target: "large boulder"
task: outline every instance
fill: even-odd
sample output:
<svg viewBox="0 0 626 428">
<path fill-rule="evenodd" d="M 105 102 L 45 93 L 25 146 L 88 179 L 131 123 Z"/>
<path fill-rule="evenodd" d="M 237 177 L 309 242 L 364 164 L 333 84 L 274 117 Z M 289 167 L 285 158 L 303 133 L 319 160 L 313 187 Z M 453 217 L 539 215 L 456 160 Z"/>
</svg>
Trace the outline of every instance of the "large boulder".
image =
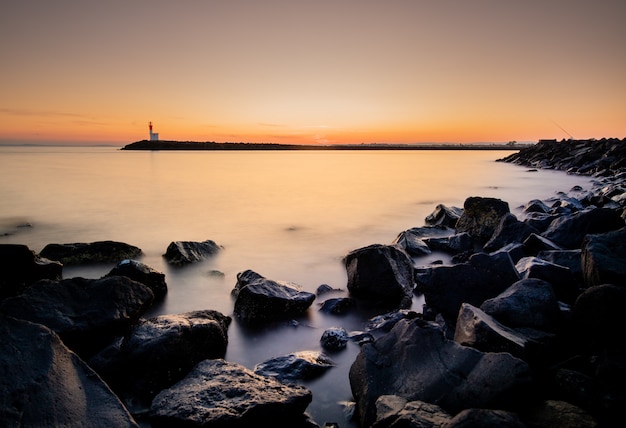
<svg viewBox="0 0 626 428">
<path fill-rule="evenodd" d="M 401 397 L 393 395 L 382 395 L 376 401 L 376 419 L 371 428 L 411 428 L 440 427 L 445 426 L 451 420 L 451 416 L 441 408 L 439 406 L 421 401 L 408 401 Z"/>
<path fill-rule="evenodd" d="M 126 409 L 105 383 L 75 354 L 68 349 L 54 332 L 41 325 L 0 315 L 0 425 L 7 427 L 139 427 Z"/>
<path fill-rule="evenodd" d="M 100 279 L 71 278 L 60 281 L 41 280 L 26 289 L 21 295 L 6 299 L 0 307 L 0 311 L 11 316 L 45 325 L 57 333 L 69 348 L 85 357 L 101 349 L 117 336 L 123 335 L 128 329 L 152 304 L 154 296 L 151 290 L 144 285 L 125 277 L 108 277 Z"/>
<path fill-rule="evenodd" d="M 426 303 L 429 307 L 439 312 L 448 320 L 455 320 L 462 303 L 469 303 L 478 307 L 487 299 L 497 296 L 520 278 L 508 254 L 504 253 L 496 253 L 492 255 L 478 253 L 469 258 L 469 262 L 450 266 L 438 266 L 432 268 L 429 276 L 422 284 L 423 291 Z"/>
<path fill-rule="evenodd" d="M 434 211 L 425 218 L 425 225 L 438 225 L 453 228 L 455 227 L 458 220 L 463 213 L 463 209 L 453 206 L 449 207 L 442 204 L 436 206 Z"/>
<path fill-rule="evenodd" d="M 285 428 L 302 426 L 303 414 L 312 399 L 312 393 L 303 386 L 283 384 L 270 377 L 255 374 L 250 370 L 238 364 L 218 359 L 204 361 L 198 364 L 190 374 L 170 388 L 160 392 L 152 402 L 151 425 L 155 428 L 178 426 L 193 427 L 218 427 L 223 428 L 253 426 L 268 426 Z"/>
<path fill-rule="evenodd" d="M 560 217 L 554 220 L 542 236 L 554 242 L 565 249 L 574 249 L 581 248 L 584 239 L 586 235 L 603 233 L 619 229 L 624 227 L 624 221 L 618 212 L 614 210 L 606 208 L 593 208 Z"/>
<path fill-rule="evenodd" d="M 137 411 L 149 408 L 150 402 L 159 391 L 172 385 L 183 378 L 196 364 L 206 359 L 225 358 L 228 341 L 228 329 L 231 318 L 216 311 L 205 310 L 173 315 L 165 315 L 141 321 L 131 329 L 130 333 L 103 350 L 89 361 L 90 366 L 98 372 L 124 401 L 131 411 Z"/>
<path fill-rule="evenodd" d="M 539 233 L 539 231 L 526 223 L 519 221 L 515 215 L 509 213 L 504 215 L 496 227 L 492 236 L 485 244 L 483 248 L 485 252 L 493 252 L 508 244 L 515 243 L 522 243 L 533 233 Z"/>
<path fill-rule="evenodd" d="M 582 285 L 584 283 L 582 269 L 582 252 L 579 248 L 574 250 L 554 250 L 540 251 L 537 255 L 538 258 L 568 268 L 578 284 Z"/>
<path fill-rule="evenodd" d="M 485 243 L 490 239 L 497 227 L 503 217 L 510 212 L 509 206 L 507 202 L 494 198 L 474 197 L 470 197 L 465 200 L 464 205 L 463 212 L 455 226 L 458 233 L 463 232 L 468 232 L 478 243 Z"/>
<path fill-rule="evenodd" d="M 363 345 L 349 372 L 350 385 L 357 404 L 359 423 L 363 426 L 370 426 L 376 418 L 376 400 L 383 395 L 397 395 L 409 401 L 423 401 L 440 406 L 452 415 L 466 408 L 499 406 L 503 409 L 509 408 L 526 393 L 532 382 L 530 368 L 525 362 L 507 353 L 484 353 L 469 347 L 465 347 L 445 338 L 439 326 L 416 319 L 411 321 L 402 320 L 388 333 L 372 343 Z"/>
<path fill-rule="evenodd" d="M 288 282 L 270 280 L 251 270 L 247 270 L 237 274 L 237 283 L 231 294 L 235 297 L 234 313 L 241 320 L 245 322 L 274 320 L 303 315 L 306 312 L 315 299 L 315 294 L 303 291 L 299 285 Z"/>
<path fill-rule="evenodd" d="M 573 275 L 567 267 L 561 266 L 536 257 L 524 257 L 517 262 L 516 267 L 522 279 L 532 278 L 541 279 L 547 282 L 551 285 L 558 300 L 571 304 L 574 302 L 579 293 L 579 285 Z"/>
<path fill-rule="evenodd" d="M 446 237 L 439 237 L 425 238 L 424 241 L 431 250 L 436 250 L 454 254 L 466 252 L 472 252 L 474 249 L 474 241 L 470 234 L 466 232 L 459 233 Z"/>
<path fill-rule="evenodd" d="M 325 373 L 328 369 L 332 368 L 335 364 L 329 357 L 322 353 L 317 351 L 300 351 L 294 353 L 269 359 L 255 366 L 254 373 L 265 376 L 272 377 L 282 382 L 289 381 L 311 380 L 319 377 Z"/>
<path fill-rule="evenodd" d="M 25 245 L 13 244 L 0 244 L 0 300 L 20 293 L 27 286 L 41 279 L 59 280 L 62 276 L 62 271 L 63 265 L 59 262 L 48 260 L 37 255 Z"/>
<path fill-rule="evenodd" d="M 90 243 L 84 243 L 48 244 L 40 251 L 40 256 L 53 260 L 59 261 L 65 265 L 72 265 L 92 263 L 116 263 L 122 260 L 135 258 L 139 257 L 142 253 L 141 249 L 123 242 L 109 241 L 98 241 Z"/>
<path fill-rule="evenodd" d="M 412 299 L 414 284 L 414 269 L 412 261 L 407 254 L 396 246 L 376 244 L 349 252 L 344 258 L 344 263 L 346 267 L 348 278 L 347 287 L 351 295 L 356 298 L 376 302 L 381 302 L 409 308 Z"/>
<path fill-rule="evenodd" d="M 581 255 L 584 280 L 587 286 L 593 286 L 608 283 L 613 283 L 619 285 L 626 285 L 626 228 L 622 228 L 616 231 L 595 235 L 588 235 L 583 242 L 582 257 Z"/>
<path fill-rule="evenodd" d="M 134 260 L 127 259 L 118 263 L 105 277 L 114 276 L 124 276 L 148 286 L 154 293 L 155 299 L 162 300 L 167 293 L 167 285 L 165 279 L 165 274 L 141 262 Z"/>
<path fill-rule="evenodd" d="M 201 261 L 209 257 L 214 255 L 219 251 L 221 247 L 211 240 L 207 240 L 202 242 L 188 241 L 174 241 L 169 244 L 163 256 L 170 264 L 177 265 L 183 265 Z"/>
</svg>

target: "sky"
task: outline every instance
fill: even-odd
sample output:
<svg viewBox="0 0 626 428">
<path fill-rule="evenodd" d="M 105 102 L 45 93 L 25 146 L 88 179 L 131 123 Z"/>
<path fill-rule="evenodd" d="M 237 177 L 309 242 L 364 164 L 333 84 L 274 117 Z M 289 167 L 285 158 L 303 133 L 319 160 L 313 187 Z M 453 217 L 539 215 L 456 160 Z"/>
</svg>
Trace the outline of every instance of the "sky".
<svg viewBox="0 0 626 428">
<path fill-rule="evenodd" d="M 30 143 L 123 144 L 148 138 L 148 121 L 164 140 L 314 144 L 407 143 L 451 143 L 533 141 L 543 138 L 626 138 L 626 1 L 622 0 L 331 0 L 228 0 L 107 0 L 3 0 L 0 6 L 0 143 Z"/>
</svg>

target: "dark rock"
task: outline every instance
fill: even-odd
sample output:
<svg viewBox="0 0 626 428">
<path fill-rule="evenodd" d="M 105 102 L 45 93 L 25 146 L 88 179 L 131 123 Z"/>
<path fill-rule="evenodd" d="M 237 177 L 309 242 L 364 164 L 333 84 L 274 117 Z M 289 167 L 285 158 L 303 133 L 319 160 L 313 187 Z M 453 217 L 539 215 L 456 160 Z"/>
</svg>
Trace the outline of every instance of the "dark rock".
<svg viewBox="0 0 626 428">
<path fill-rule="evenodd" d="M 154 428 L 178 426 L 193 427 L 240 427 L 249 426 L 300 427 L 304 418 L 303 413 L 312 399 L 311 391 L 301 386 L 283 384 L 272 378 L 255 374 L 241 365 L 221 360 L 207 360 L 198 364 L 188 376 L 170 388 L 159 393 L 153 401 L 151 423 Z"/>
<path fill-rule="evenodd" d="M 400 247 L 410 255 L 416 257 L 427 255 L 431 253 L 430 249 L 423 239 L 417 235 L 411 233 L 409 229 L 400 233 L 395 239 L 392 244 Z"/>
<path fill-rule="evenodd" d="M 174 241 L 169 244 L 163 257 L 171 264 L 176 265 L 183 265 L 198 262 L 216 254 L 221 249 L 213 240 L 207 240 L 202 242 L 188 241 Z"/>
<path fill-rule="evenodd" d="M 560 217 L 560 215 L 554 214 L 532 213 L 526 215 L 526 218 L 522 221 L 542 233 L 546 231 L 552 222 L 556 219 Z"/>
<path fill-rule="evenodd" d="M 366 327 L 366 331 L 379 331 L 388 332 L 394 327 L 396 323 L 403 319 L 409 320 L 420 317 L 418 313 L 407 309 L 390 312 L 382 315 L 376 316 L 368 320 Z"/>
<path fill-rule="evenodd" d="M 301 290 L 301 287 L 293 283 L 273 281 L 264 277 L 257 273 L 249 270 L 237 274 L 237 283 L 232 293 L 235 298 L 234 313 L 240 319 L 247 322 L 280 319 L 301 315 L 307 310 L 315 299 L 315 295 Z"/>
<path fill-rule="evenodd" d="M 336 289 L 331 286 L 327 284 L 321 284 L 316 290 L 316 295 L 319 296 L 329 293 L 334 292 L 343 291 L 340 289 Z"/>
<path fill-rule="evenodd" d="M 151 290 L 144 285 L 125 277 L 110 277 L 99 279 L 72 278 L 58 281 L 41 280 L 26 289 L 23 294 L 5 300 L 0 307 L 0 311 L 11 316 L 45 325 L 60 335 L 65 344 L 80 355 L 87 356 L 103 348 L 115 337 L 124 334 L 127 330 L 152 304 L 154 296 Z"/>
<path fill-rule="evenodd" d="M 435 250 L 443 251 L 448 253 L 455 254 L 466 252 L 473 251 L 474 247 L 474 242 L 469 233 L 463 232 L 447 237 L 441 237 L 425 238 L 424 241 L 430 249 Z"/>
<path fill-rule="evenodd" d="M 536 199 L 535 199 L 528 202 L 523 211 L 525 213 L 539 213 L 546 214 L 550 212 L 550 207 L 540 200 Z"/>
<path fill-rule="evenodd" d="M 409 307 L 411 303 L 414 284 L 413 280 L 414 272 L 412 261 L 405 252 L 394 246 L 376 244 L 355 250 L 344 257 L 348 278 L 347 287 L 351 295 L 356 298 L 398 305 L 402 307 Z"/>
<path fill-rule="evenodd" d="M 527 224 L 518 220 L 513 214 L 510 213 L 503 216 L 501 220 L 498 224 L 491 238 L 484 245 L 483 250 L 487 252 L 493 252 L 508 244 L 517 243 L 522 243 L 533 233 L 539 233 L 539 231 Z"/>
<path fill-rule="evenodd" d="M 545 238 L 538 234 L 532 233 L 523 243 L 524 249 L 527 254 L 532 255 L 537 254 L 542 251 L 550 251 L 563 250 L 560 246 L 546 238 Z"/>
<path fill-rule="evenodd" d="M 613 283 L 619 285 L 626 285 L 626 227 L 619 230 L 603 234 L 593 235 L 588 235 L 583 242 L 582 257 L 581 256 L 584 281 L 587 286 L 594 286 L 609 283 Z"/>
<path fill-rule="evenodd" d="M 432 268 L 429 278 L 425 279 L 423 290 L 426 304 L 440 312 L 448 320 L 455 320 L 462 303 L 469 303 L 478 307 L 487 299 L 497 296 L 520 278 L 509 256 L 505 253 L 490 255 L 478 253 L 472 256 L 469 262 L 452 266 L 438 266 Z"/>
<path fill-rule="evenodd" d="M 389 428 L 393 427 L 398 428 L 411 428 L 442 427 L 451 419 L 450 415 L 438 406 L 421 401 L 408 401 L 401 397 L 393 395 L 382 395 L 376 401 L 376 420 L 371 428 Z"/>
<path fill-rule="evenodd" d="M 59 280 L 62 276 L 62 264 L 58 262 L 48 260 L 38 256 L 25 245 L 11 244 L 0 244 L 0 301 L 5 298 L 16 295 L 23 291 L 25 287 L 41 279 Z"/>
<path fill-rule="evenodd" d="M 477 409 L 467 409 L 460 412 L 445 424 L 442 428 L 500 428 L 504 427 L 511 428 L 527 428 L 516 413 L 508 411 L 488 409 Z"/>
<path fill-rule="evenodd" d="M 272 377 L 282 382 L 288 381 L 311 380 L 319 377 L 335 365 L 333 361 L 324 354 L 316 351 L 302 351 L 290 354 L 273 358 L 257 365 L 254 369 L 254 373 L 265 376 Z"/>
<path fill-rule="evenodd" d="M 516 267 L 522 279 L 531 278 L 541 279 L 551 284 L 557 299 L 569 304 L 573 303 L 579 293 L 579 285 L 574 277 L 567 267 L 557 265 L 535 257 L 526 257 L 519 260 L 516 265 Z"/>
<path fill-rule="evenodd" d="M 533 406 L 521 415 L 521 419 L 528 427 L 535 428 L 569 428 L 573 427 L 582 428 L 594 428 L 598 427 L 597 421 L 585 411 L 578 407 L 563 401 L 553 400 L 547 400 Z"/>
<path fill-rule="evenodd" d="M 326 300 L 321 304 L 320 309 L 321 312 L 329 313 L 335 315 L 343 315 L 349 312 L 356 307 L 356 300 L 351 298 L 332 298 Z"/>
<path fill-rule="evenodd" d="M 98 242 L 86 243 L 48 244 L 40 252 L 39 256 L 58 261 L 65 265 L 73 265 L 93 263 L 116 263 L 125 259 L 131 259 L 139 257 L 143 252 L 137 247 L 122 242 L 110 241 L 96 241 Z"/>
<path fill-rule="evenodd" d="M 154 293 L 155 299 L 160 300 L 164 298 L 167 293 L 167 287 L 164 274 L 141 262 L 134 260 L 127 259 L 120 262 L 105 276 L 124 276 L 148 286 L 152 291 Z"/>
<path fill-rule="evenodd" d="M 508 254 L 511 259 L 513 263 L 516 263 L 525 256 L 524 246 L 520 243 L 513 243 L 505 245 L 498 250 L 490 254 L 495 255 L 499 253 L 504 253 Z"/>
<path fill-rule="evenodd" d="M 349 333 L 349 337 L 352 341 L 356 342 L 360 345 L 373 342 L 375 340 L 374 336 L 370 333 L 359 331 L 354 331 Z"/>
<path fill-rule="evenodd" d="M 540 251 L 537 255 L 538 258 L 557 265 L 563 266 L 568 268 L 578 284 L 582 285 L 585 282 L 583 281 L 581 251 L 579 248 L 574 250 L 556 250 Z"/>
<path fill-rule="evenodd" d="M 540 279 L 522 279 L 512 285 L 496 297 L 484 301 L 480 309 L 505 325 L 512 328 L 525 327 L 549 331 L 556 331 L 560 321 L 560 311 L 558 301 L 551 285 Z"/>
<path fill-rule="evenodd" d="M 205 310 L 173 315 L 165 315 L 141 321 L 131 329 L 130 333 L 92 358 L 89 363 L 125 401 L 128 408 L 134 411 L 143 410 L 149 407 L 151 401 L 159 391 L 172 385 L 183 378 L 201 360 L 221 358 L 225 356 L 228 340 L 227 330 L 232 319 L 216 311 Z"/>
<path fill-rule="evenodd" d="M 376 419 L 376 400 L 383 395 L 397 395 L 409 401 L 423 401 L 440 406 L 446 411 L 454 414 L 466 408 L 496 406 L 505 410 L 514 404 L 525 394 L 532 381 L 529 366 L 524 362 L 506 353 L 484 353 L 445 339 L 439 326 L 416 319 L 411 321 L 402 320 L 388 333 L 371 344 L 365 344 L 350 369 L 349 375 L 351 388 L 357 403 L 358 421 L 362 426 L 370 426 Z"/>
<path fill-rule="evenodd" d="M 479 243 L 483 244 L 489 240 L 503 216 L 510 212 L 508 203 L 496 198 L 470 197 L 465 200 L 464 204 L 463 213 L 457 222 L 456 227 L 456 233 L 467 232 Z"/>
<path fill-rule="evenodd" d="M 624 227 L 624 221 L 620 216 L 618 212 L 610 209 L 602 208 L 596 208 L 586 210 L 563 216 L 553 221 L 542 236 L 554 242 L 558 245 L 565 249 L 575 249 L 580 248 L 586 235 L 593 234 L 603 233 L 619 229 Z"/>
<path fill-rule="evenodd" d="M 462 209 L 454 206 L 449 207 L 442 204 L 436 206 L 434 211 L 425 218 L 425 224 L 430 225 L 439 225 L 454 228 L 463 211 Z"/>
<path fill-rule="evenodd" d="M 349 336 L 347 332 L 344 328 L 338 327 L 332 327 L 325 330 L 322 335 L 320 341 L 321 346 L 325 349 L 332 351 L 338 351 L 344 349 L 347 345 L 348 340 L 349 342 Z"/>
<path fill-rule="evenodd" d="M 102 380 L 75 354 L 64 345 L 56 334 L 44 326 L 0 315 L 0 425 L 9 427 L 139 427 L 119 400 Z"/>
</svg>

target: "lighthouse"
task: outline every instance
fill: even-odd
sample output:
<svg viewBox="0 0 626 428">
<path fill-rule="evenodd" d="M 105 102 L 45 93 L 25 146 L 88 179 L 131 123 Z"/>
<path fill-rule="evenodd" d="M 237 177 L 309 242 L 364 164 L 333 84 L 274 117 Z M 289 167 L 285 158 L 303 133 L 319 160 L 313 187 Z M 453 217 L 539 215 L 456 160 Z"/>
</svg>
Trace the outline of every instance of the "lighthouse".
<svg viewBox="0 0 626 428">
<path fill-rule="evenodd" d="M 158 141 L 159 139 L 159 134 L 153 132 L 153 127 L 152 122 L 149 122 L 149 131 L 150 141 Z"/>
</svg>

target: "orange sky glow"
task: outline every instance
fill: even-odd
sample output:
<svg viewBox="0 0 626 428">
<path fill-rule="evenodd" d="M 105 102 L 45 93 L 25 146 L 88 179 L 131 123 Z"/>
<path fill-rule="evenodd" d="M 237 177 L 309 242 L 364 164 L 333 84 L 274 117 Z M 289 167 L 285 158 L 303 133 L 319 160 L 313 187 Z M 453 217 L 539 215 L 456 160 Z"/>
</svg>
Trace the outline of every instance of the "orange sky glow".
<svg viewBox="0 0 626 428">
<path fill-rule="evenodd" d="M 151 0 L 92 2 L 79 1 L 9 0 L 0 5 L 0 143 L 40 142 L 125 144 L 147 138 L 149 120 L 162 139 L 231 142 L 265 142 L 302 144 L 536 141 L 541 138 L 626 138 L 626 3 L 622 0 L 531 0 L 519 2 L 496 0 L 398 0 L 384 1 L 362 0 L 172 1 Z"/>
</svg>

